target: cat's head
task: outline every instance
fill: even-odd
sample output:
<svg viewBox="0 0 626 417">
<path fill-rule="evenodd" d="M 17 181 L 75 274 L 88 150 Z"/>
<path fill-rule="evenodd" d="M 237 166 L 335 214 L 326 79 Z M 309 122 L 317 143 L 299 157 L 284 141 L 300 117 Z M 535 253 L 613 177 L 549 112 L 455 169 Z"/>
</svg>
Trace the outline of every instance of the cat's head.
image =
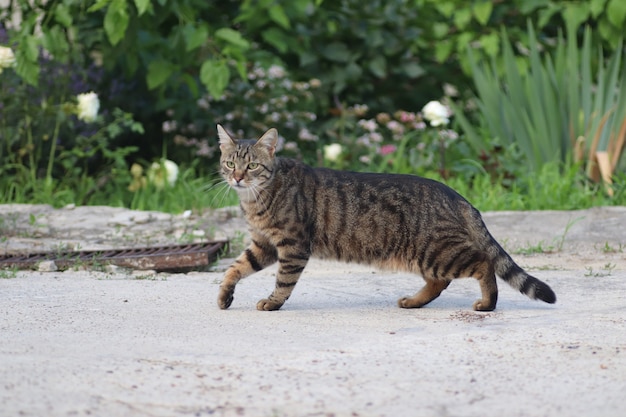
<svg viewBox="0 0 626 417">
<path fill-rule="evenodd" d="M 258 195 L 259 191 L 265 187 L 271 179 L 274 165 L 276 145 L 278 140 L 278 131 L 272 127 L 257 140 L 237 140 L 232 138 L 219 123 L 217 127 L 221 152 L 220 163 L 220 173 L 229 185 L 238 192 L 240 199 L 245 200 L 254 200 Z"/>
</svg>

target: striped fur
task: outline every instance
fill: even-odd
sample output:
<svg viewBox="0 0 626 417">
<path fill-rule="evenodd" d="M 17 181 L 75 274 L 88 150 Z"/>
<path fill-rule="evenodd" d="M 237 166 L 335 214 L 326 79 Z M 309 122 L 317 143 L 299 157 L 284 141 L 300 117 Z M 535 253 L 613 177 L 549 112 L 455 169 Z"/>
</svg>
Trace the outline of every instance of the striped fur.
<svg viewBox="0 0 626 417">
<path fill-rule="evenodd" d="M 218 297 L 218 306 L 224 310 L 231 305 L 236 284 L 241 279 L 278 261 L 279 265 L 275 289 L 267 299 L 257 302 L 258 310 L 275 310 L 280 308 L 291 294 L 310 257 L 368 264 L 385 269 L 408 271 L 420 274 L 426 282 L 425 286 L 413 296 L 400 299 L 397 304 L 404 309 L 421 307 L 439 296 L 453 278 L 474 277 L 479 281 L 482 297 L 473 304 L 474 310 L 491 311 L 496 307 L 498 293 L 496 274 L 510 285 L 531 298 L 554 304 L 556 296 L 549 286 L 528 274 L 518 266 L 489 233 L 478 211 L 455 191 L 436 181 L 408 175 L 357 173 L 310 167 L 295 160 L 274 157 L 278 131 L 272 128 L 257 141 L 233 139 L 218 125 L 221 152 L 221 175 L 236 190 L 251 233 L 252 243 L 235 261 L 225 274 Z"/>
</svg>

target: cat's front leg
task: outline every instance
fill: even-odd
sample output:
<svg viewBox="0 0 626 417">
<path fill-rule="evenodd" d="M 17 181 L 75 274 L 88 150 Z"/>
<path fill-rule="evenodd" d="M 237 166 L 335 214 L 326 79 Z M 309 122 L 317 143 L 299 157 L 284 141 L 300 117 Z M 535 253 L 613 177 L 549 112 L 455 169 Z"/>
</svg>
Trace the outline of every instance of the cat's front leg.
<svg viewBox="0 0 626 417">
<path fill-rule="evenodd" d="M 285 302 L 290 296 L 296 284 L 310 257 L 310 251 L 303 248 L 277 245 L 279 266 L 275 288 L 271 295 L 265 299 L 261 299 L 257 304 L 257 309 L 263 311 L 279 310 Z"/>
<path fill-rule="evenodd" d="M 227 270 L 220 286 L 218 298 L 218 305 L 221 309 L 225 309 L 229 308 L 233 300 L 235 287 L 239 281 L 255 272 L 257 272 L 276 262 L 278 255 L 275 247 L 263 238 L 253 236 L 252 243 L 234 262 Z"/>
</svg>

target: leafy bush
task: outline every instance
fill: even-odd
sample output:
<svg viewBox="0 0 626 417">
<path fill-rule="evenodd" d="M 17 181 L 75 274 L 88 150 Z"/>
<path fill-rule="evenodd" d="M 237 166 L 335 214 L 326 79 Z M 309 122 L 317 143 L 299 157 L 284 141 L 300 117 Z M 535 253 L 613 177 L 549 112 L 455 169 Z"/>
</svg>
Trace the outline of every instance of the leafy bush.
<svg viewBox="0 0 626 417">
<path fill-rule="evenodd" d="M 207 165 L 213 166 L 217 160 L 218 143 L 215 129 L 218 122 L 238 137 L 245 138 L 255 138 L 272 126 L 279 130 L 279 149 L 288 155 L 306 159 L 310 162 L 315 162 L 316 149 L 320 140 L 318 133 L 312 133 L 311 125 L 316 121 L 321 82 L 315 78 L 305 81 L 294 81 L 283 66 L 276 64 L 265 66 L 257 62 L 248 73 L 245 80 L 234 80 L 219 98 L 215 99 L 209 94 L 205 94 L 187 108 L 184 115 L 177 114 L 174 110 L 168 111 L 168 119 L 163 122 L 162 129 L 164 136 L 175 145 L 169 148 L 168 153 L 178 155 L 184 160 L 202 158 Z"/>
<path fill-rule="evenodd" d="M 85 186 L 95 187 L 99 180 L 111 179 L 111 168 L 124 169 L 126 164 L 124 159 L 135 147 L 116 147 L 112 145 L 115 138 L 125 131 L 141 132 L 141 126 L 134 121 L 131 115 L 118 109 L 98 111 L 99 101 L 96 94 L 88 92 L 94 89 L 102 75 L 102 71 L 96 67 L 83 68 L 58 62 L 51 58 L 41 56 L 38 61 L 39 88 L 29 85 L 11 69 L 5 69 L 0 78 L 0 104 L 3 116 L 0 121 L 0 177 L 4 179 L 2 186 L 5 199 L 11 200 L 11 196 L 24 195 L 49 201 L 53 199 L 55 183 L 62 180 L 67 187 L 80 182 Z M 81 97 L 87 98 L 81 103 Z"/>
</svg>

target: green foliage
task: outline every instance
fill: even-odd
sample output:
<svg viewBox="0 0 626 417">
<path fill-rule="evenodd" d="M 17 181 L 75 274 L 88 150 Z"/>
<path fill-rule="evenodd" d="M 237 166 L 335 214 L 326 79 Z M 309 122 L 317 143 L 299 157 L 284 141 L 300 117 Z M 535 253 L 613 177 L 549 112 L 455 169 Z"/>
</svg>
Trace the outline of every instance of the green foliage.
<svg viewBox="0 0 626 417">
<path fill-rule="evenodd" d="M 320 139 L 319 134 L 310 132 L 310 125 L 315 122 L 319 102 L 323 100 L 320 90 L 320 81 L 315 79 L 299 82 L 294 80 L 284 67 L 276 64 L 265 66 L 256 63 L 249 71 L 245 80 L 235 79 L 218 99 L 206 94 L 187 109 L 187 113 L 195 123 L 181 123 L 179 114 L 172 112 L 163 123 L 163 131 L 177 146 L 176 151 L 169 151 L 185 159 L 203 158 L 209 164 L 216 163 L 217 140 L 214 126 L 219 123 L 237 136 L 243 138 L 254 138 L 273 126 L 278 129 L 280 137 L 279 147 L 285 154 L 306 159 L 310 162 L 315 162 L 315 151 Z M 181 149 L 192 156 L 186 158 Z"/>
<path fill-rule="evenodd" d="M 504 72 L 500 74 L 497 63 L 493 59 L 490 65 L 471 60 L 472 73 L 478 96 L 477 102 L 481 121 L 492 137 L 506 144 L 515 144 L 522 151 L 531 170 L 538 171 L 547 163 L 565 160 L 577 151 L 589 156 L 590 161 L 594 160 L 596 151 L 610 150 L 614 155 L 614 170 L 619 157 L 618 140 L 623 134 L 622 129 L 626 124 L 626 74 L 622 63 L 621 48 L 617 50 L 609 60 L 605 60 L 601 52 L 598 57 L 596 73 L 592 71 L 591 35 L 588 28 L 585 32 L 582 48 L 578 49 L 575 33 L 570 32 L 566 41 L 559 35 L 555 52 L 542 54 L 533 28 L 529 24 L 528 35 L 530 44 L 527 70 L 520 70 L 511 44 L 503 43 Z M 476 149 L 483 150 L 491 146 L 459 110 L 457 118 L 468 139 Z M 506 39 L 507 33 L 504 29 L 501 36 Z"/>
<path fill-rule="evenodd" d="M 452 182 L 461 177 L 489 196 L 488 185 L 510 190 L 523 184 L 525 167 L 514 159 L 521 152 L 531 157 L 537 174 L 553 154 L 563 161 L 577 143 L 575 156 L 593 154 L 604 149 L 616 156 L 625 125 L 620 115 L 626 104 L 626 87 L 622 77 L 621 40 L 626 22 L 626 3 L 621 0 L 568 1 L 564 0 L 395 0 L 362 2 L 354 0 L 256 0 L 208 2 L 201 0 L 118 0 L 30 2 L 16 0 L 0 11 L 0 44 L 10 46 L 16 53 L 17 67 L 3 72 L 0 159 L 4 180 L 0 186 L 13 200 L 35 198 L 64 202 L 105 202 L 142 207 L 168 203 L 166 191 L 151 194 L 147 188 L 134 193 L 126 189 L 132 180 L 128 164 L 168 156 L 199 175 L 213 169 L 216 159 L 215 122 L 223 122 L 238 136 L 254 137 L 273 125 L 282 133 L 283 152 L 314 164 L 329 164 L 350 169 L 416 173 L 435 172 Z M 460 114 L 461 100 L 471 85 L 472 66 L 494 74 L 482 83 L 508 81 L 506 95 L 497 89 L 488 103 L 497 111 L 474 126 Z M 420 125 L 418 110 L 430 99 L 439 96 L 446 83 L 459 89 L 457 122 L 464 126 L 465 137 L 458 139 L 452 129 L 434 129 Z M 91 129 L 75 120 L 68 108 L 77 93 L 95 90 L 102 100 L 102 116 Z M 562 27 L 568 28 L 567 46 L 560 45 L 549 58 L 541 50 L 550 50 Z M 333 143 L 343 148 L 337 161 L 324 161 L 324 147 Z M 279 67 L 286 75 L 278 78 L 260 77 L 254 72 Z M 35 89 L 12 91 L 16 74 Z M 508 131 L 494 133 L 505 109 Z M 79 74 L 52 89 L 48 80 Z M 47 62 L 65 66 L 63 71 L 50 74 Z M 619 197 L 623 184 L 617 171 L 614 190 Z M 510 107 L 525 102 L 524 111 L 514 115 Z M 527 139 L 510 139 L 513 130 L 525 134 Z M 584 34 L 579 28 L 585 24 L 598 29 Z M 536 35 L 526 30 L 527 20 L 538 30 Z M 21 26 L 11 26 L 14 14 L 21 18 Z M 584 40 L 580 53 L 572 39 Z M 77 90 L 77 81 L 90 88 Z M 495 107 L 508 99 L 511 106 Z M 142 121 L 144 134 L 133 120 Z M 477 63 L 494 60 L 492 66 Z M 606 58 L 598 52 L 603 44 Z M 500 27 L 507 27 L 505 40 Z"/>
<path fill-rule="evenodd" d="M 626 19 L 626 3 L 621 0 L 600 0 L 580 1 L 558 0 L 519 0 L 503 1 L 481 0 L 469 2 L 462 0 L 414 0 L 425 19 L 421 22 L 422 39 L 417 41 L 423 50 L 432 49 L 438 62 L 443 63 L 450 58 L 459 60 L 465 71 L 470 71 L 467 49 L 478 50 L 477 58 L 497 58 L 501 50 L 503 40 L 500 35 L 500 27 L 507 26 L 508 38 L 512 43 L 520 42 L 526 45 L 528 38 L 524 29 L 527 21 L 531 20 L 537 29 L 551 36 L 561 27 L 565 26 L 572 29 L 588 24 L 598 28 L 594 43 L 603 43 L 613 49 L 618 49 L 619 40 L 624 36 L 624 23 Z"/>
<path fill-rule="evenodd" d="M 393 105 L 390 96 L 399 96 L 400 101 L 414 101 L 406 92 L 407 83 L 424 75 L 425 71 L 412 45 L 419 36 L 419 12 L 408 0 L 374 1 L 364 2 L 349 0 L 323 2 L 317 7 L 313 7 L 311 0 L 292 1 L 274 1 L 244 2 L 239 20 L 245 19 L 248 36 L 271 50 L 284 61 L 297 78 L 319 78 L 330 96 L 342 97 L 340 101 L 327 103 L 338 108 L 339 103 L 364 103 L 379 110 Z M 370 96 L 372 100 L 363 100 L 363 96 Z M 375 94 L 379 91 L 386 91 L 386 94 Z"/>
<path fill-rule="evenodd" d="M 617 191 L 613 197 L 607 196 L 598 184 L 590 183 L 580 171 L 580 167 L 574 164 L 549 163 L 545 165 L 539 170 L 520 177 L 508 187 L 502 180 L 494 181 L 489 174 L 479 174 L 470 179 L 461 176 L 449 178 L 445 182 L 465 197 L 480 210 L 572 210 L 583 209 L 597 206 L 626 205 L 626 178 L 617 178 L 615 186 Z M 439 175 L 430 174 L 435 179 L 442 179 Z"/>
<path fill-rule="evenodd" d="M 101 19 L 107 42 L 99 39 L 104 65 L 112 70 L 119 69 L 129 76 L 145 77 L 145 82 L 149 90 L 154 90 L 156 95 L 162 98 L 176 90 L 184 88 L 197 97 L 201 90 L 199 82 L 217 99 L 227 86 L 233 70 L 241 76 L 245 76 L 245 54 L 251 45 L 239 32 L 229 27 L 228 14 L 236 11 L 236 3 L 231 1 L 222 2 L 218 5 L 200 0 L 164 1 L 152 2 L 141 0 L 130 1 L 126 0 L 100 0 L 87 10 Z M 165 104 L 171 105 L 168 99 Z"/>
<path fill-rule="evenodd" d="M 130 146 L 113 146 L 115 139 L 125 132 L 142 133 L 142 126 L 133 120 L 131 115 L 117 108 L 97 114 L 97 107 L 92 117 L 86 118 L 82 113 L 88 109 L 79 102 L 78 95 L 89 91 L 91 87 L 90 78 L 98 77 L 98 72 L 92 68 L 86 71 L 80 68 L 61 64 L 49 59 L 41 59 L 38 64 L 41 71 L 41 89 L 34 88 L 10 70 L 3 71 L 0 80 L 0 100 L 3 116 L 0 120 L 0 172 L 0 188 L 5 202 L 37 200 L 43 203 L 49 203 L 61 197 L 55 187 L 65 181 L 79 183 L 84 187 L 90 187 L 110 175 L 110 170 L 126 166 L 125 157 L 137 148 Z"/>
<path fill-rule="evenodd" d="M 37 85 L 40 71 L 38 61 L 41 46 L 58 61 L 65 63 L 78 56 L 75 52 L 81 52 L 83 56 L 81 63 L 85 63 L 88 56 L 95 53 L 109 71 L 120 71 L 128 77 L 143 78 L 144 85 L 158 97 L 184 87 L 197 96 L 200 90 L 200 82 L 217 98 L 227 85 L 232 70 L 245 77 L 246 52 L 251 45 L 239 32 L 230 28 L 230 16 L 234 16 L 237 10 L 236 1 L 226 1 L 219 4 L 198 0 L 164 1 L 151 2 L 147 0 L 99 0 L 89 7 L 76 0 L 61 0 L 47 4 L 21 2 L 11 3 L 11 7 L 0 13 L 0 18 L 8 20 L 14 14 L 21 16 L 21 24 L 14 32 L 12 38 L 16 41 L 17 73 L 30 85 Z M 199 73 L 203 67 L 202 78 L 191 75 Z"/>
</svg>

